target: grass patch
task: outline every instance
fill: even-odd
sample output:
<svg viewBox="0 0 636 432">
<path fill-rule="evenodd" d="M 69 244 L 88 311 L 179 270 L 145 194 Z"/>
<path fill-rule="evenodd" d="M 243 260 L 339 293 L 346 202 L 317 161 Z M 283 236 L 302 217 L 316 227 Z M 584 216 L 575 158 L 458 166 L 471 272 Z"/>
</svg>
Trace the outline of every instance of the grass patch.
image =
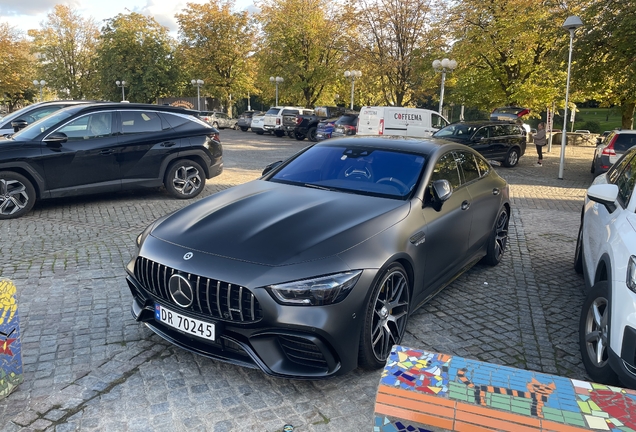
<svg viewBox="0 0 636 432">
<path fill-rule="evenodd" d="M 580 108 L 576 113 L 574 125 L 574 130 L 583 128 L 583 124 L 589 121 L 597 122 L 601 127 L 601 131 L 610 130 L 621 127 L 621 114 L 620 107 L 615 107 L 613 108 Z M 570 129 L 571 125 L 568 117 L 568 129 Z"/>
</svg>

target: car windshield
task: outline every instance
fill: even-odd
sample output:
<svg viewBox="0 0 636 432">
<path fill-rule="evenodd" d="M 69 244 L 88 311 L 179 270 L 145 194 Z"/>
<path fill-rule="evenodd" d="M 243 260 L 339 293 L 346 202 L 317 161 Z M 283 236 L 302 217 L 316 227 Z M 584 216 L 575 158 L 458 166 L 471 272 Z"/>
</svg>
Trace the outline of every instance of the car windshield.
<svg viewBox="0 0 636 432">
<path fill-rule="evenodd" d="M 425 163 L 425 155 L 408 153 L 393 150 L 341 145 L 326 144 L 324 145 L 315 145 L 291 161 L 273 176 L 270 181 L 342 192 L 398 199 L 406 199 L 417 184 Z"/>
<path fill-rule="evenodd" d="M 72 107 L 60 110 L 29 125 L 27 127 L 12 135 L 12 139 L 22 141 L 31 140 L 58 123 L 72 116 L 80 107 Z"/>
<path fill-rule="evenodd" d="M 278 114 L 280 110 L 279 108 L 270 108 L 266 113 L 266 114 L 271 115 L 278 115 Z"/>
<path fill-rule="evenodd" d="M 455 124 L 452 124 L 445 127 L 434 133 L 433 136 L 439 138 L 451 138 L 459 140 L 468 141 L 477 129 L 478 126 L 459 123 Z"/>
</svg>

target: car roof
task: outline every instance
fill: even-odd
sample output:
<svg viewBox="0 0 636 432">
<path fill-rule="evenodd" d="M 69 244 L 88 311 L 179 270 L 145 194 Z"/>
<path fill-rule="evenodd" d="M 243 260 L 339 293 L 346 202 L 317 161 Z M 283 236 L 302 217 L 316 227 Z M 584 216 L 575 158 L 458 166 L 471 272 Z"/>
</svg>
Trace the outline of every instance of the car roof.
<svg viewBox="0 0 636 432">
<path fill-rule="evenodd" d="M 442 148 L 450 150 L 465 150 L 474 151 L 469 147 L 458 143 L 437 138 L 420 138 L 397 136 L 351 136 L 353 137 L 334 138 L 317 143 L 316 146 L 322 146 L 345 145 L 349 147 L 361 147 L 401 151 L 413 153 L 419 153 L 425 155 L 429 155 L 436 152 Z"/>
<path fill-rule="evenodd" d="M 474 120 L 470 121 L 461 121 L 452 123 L 445 127 L 460 124 L 470 126 L 475 126 L 498 125 L 514 125 L 521 126 L 513 120 L 505 121 L 507 120 Z"/>
<path fill-rule="evenodd" d="M 80 109 L 76 112 L 85 111 L 91 111 L 97 109 L 103 110 L 104 109 L 137 110 L 150 110 L 186 114 L 195 115 L 199 115 L 199 112 L 195 110 L 190 110 L 185 108 L 166 105 L 145 104 L 139 103 L 104 102 L 99 103 L 94 103 L 84 104 L 80 107 L 75 107 Z"/>
</svg>

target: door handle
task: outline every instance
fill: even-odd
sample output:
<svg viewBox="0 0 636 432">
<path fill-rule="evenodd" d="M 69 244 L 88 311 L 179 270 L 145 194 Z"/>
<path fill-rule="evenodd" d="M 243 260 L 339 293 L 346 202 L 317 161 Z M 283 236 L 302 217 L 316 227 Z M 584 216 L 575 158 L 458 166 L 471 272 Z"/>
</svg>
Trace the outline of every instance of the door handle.
<svg viewBox="0 0 636 432">
<path fill-rule="evenodd" d="M 466 200 L 462 202 L 461 207 L 462 210 L 466 210 L 470 207 L 470 203 Z"/>
<path fill-rule="evenodd" d="M 164 142 L 160 144 L 160 146 L 165 147 L 171 147 L 177 144 L 173 142 Z"/>
<path fill-rule="evenodd" d="M 498 188 L 494 188 L 492 192 L 492 194 L 496 196 L 499 195 L 500 191 L 500 189 Z"/>
<path fill-rule="evenodd" d="M 102 155 L 110 155 L 114 153 L 114 150 L 112 149 L 103 149 L 105 150 L 101 150 L 100 153 Z"/>
</svg>

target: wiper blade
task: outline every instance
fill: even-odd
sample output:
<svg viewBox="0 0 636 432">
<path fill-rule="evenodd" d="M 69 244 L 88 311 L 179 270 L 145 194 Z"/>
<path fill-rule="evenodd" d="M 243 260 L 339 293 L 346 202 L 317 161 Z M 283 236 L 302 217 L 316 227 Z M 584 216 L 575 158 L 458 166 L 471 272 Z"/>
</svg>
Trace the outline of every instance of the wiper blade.
<svg viewBox="0 0 636 432">
<path fill-rule="evenodd" d="M 307 187 L 312 188 L 329 191 L 335 191 L 336 189 L 331 188 L 317 185 L 305 183 L 304 186 Z"/>
</svg>

